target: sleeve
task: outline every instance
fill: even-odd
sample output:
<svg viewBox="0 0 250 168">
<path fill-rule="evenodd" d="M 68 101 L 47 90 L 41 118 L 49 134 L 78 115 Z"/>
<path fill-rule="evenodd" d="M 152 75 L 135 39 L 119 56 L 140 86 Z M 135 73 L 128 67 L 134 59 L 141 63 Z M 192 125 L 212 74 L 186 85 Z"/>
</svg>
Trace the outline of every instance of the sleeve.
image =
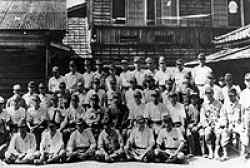
<svg viewBox="0 0 250 168">
<path fill-rule="evenodd" d="M 70 153 L 71 152 L 74 150 L 75 143 L 75 140 L 76 136 L 75 138 L 75 133 L 74 131 L 71 135 L 67 145 L 67 149 Z"/>
<path fill-rule="evenodd" d="M 98 138 L 98 149 L 102 150 L 103 148 L 104 150 L 104 145 L 103 140 L 104 142 L 103 137 L 103 132 L 101 132 Z"/>
<path fill-rule="evenodd" d="M 52 88 L 51 79 L 51 77 L 48 82 L 48 89 L 51 93 L 52 92 Z"/>
<path fill-rule="evenodd" d="M 162 145 L 163 141 L 163 132 L 160 130 L 159 134 L 156 140 L 156 144 L 160 146 Z"/>
<path fill-rule="evenodd" d="M 149 132 L 149 145 L 152 147 L 155 145 L 154 134 L 152 129 L 150 129 Z"/>
</svg>

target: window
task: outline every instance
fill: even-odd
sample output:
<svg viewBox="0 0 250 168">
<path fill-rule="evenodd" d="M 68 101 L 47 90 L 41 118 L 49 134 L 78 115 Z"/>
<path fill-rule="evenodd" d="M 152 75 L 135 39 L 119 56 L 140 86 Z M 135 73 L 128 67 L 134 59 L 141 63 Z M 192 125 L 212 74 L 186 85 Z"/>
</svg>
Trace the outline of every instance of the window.
<svg viewBox="0 0 250 168">
<path fill-rule="evenodd" d="M 228 18 L 229 26 L 234 26 L 238 27 L 241 26 L 241 13 L 240 0 L 228 0 Z"/>
<path fill-rule="evenodd" d="M 124 24 L 125 22 L 125 0 L 113 0 L 112 3 L 112 18 L 113 18 L 115 23 L 120 24 Z"/>
<path fill-rule="evenodd" d="M 155 24 L 156 10 L 156 0 L 147 0 L 147 23 L 148 25 L 152 25 Z"/>
</svg>

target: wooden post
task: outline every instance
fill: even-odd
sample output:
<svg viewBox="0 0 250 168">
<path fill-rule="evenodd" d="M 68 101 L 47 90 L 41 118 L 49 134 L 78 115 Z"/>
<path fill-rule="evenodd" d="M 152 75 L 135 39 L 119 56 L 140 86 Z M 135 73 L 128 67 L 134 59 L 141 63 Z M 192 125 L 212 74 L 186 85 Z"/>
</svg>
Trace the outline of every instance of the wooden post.
<svg viewBox="0 0 250 168">
<path fill-rule="evenodd" d="M 49 72 L 49 58 L 50 60 L 49 53 L 49 44 L 47 44 L 46 47 L 45 63 L 45 83 L 48 83 L 49 77 L 48 78 Z"/>
<path fill-rule="evenodd" d="M 180 14 L 180 0 L 176 0 L 176 11 L 177 21 L 177 25 L 180 25 L 180 18 L 179 20 Z"/>
<path fill-rule="evenodd" d="M 240 7 L 241 17 L 241 26 L 244 26 L 245 24 L 245 20 L 244 16 L 245 18 L 244 13 L 244 0 L 240 0 L 240 5 L 241 9 Z"/>
</svg>

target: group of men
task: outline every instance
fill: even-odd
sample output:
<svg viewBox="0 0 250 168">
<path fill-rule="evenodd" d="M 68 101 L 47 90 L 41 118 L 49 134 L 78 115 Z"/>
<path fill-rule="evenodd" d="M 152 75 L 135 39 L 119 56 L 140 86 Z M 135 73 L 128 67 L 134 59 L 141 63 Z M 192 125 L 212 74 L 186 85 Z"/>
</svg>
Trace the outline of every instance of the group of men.
<svg viewBox="0 0 250 168">
<path fill-rule="evenodd" d="M 228 159 L 228 151 L 230 147 L 241 149 L 241 155 L 247 159 L 250 130 L 250 73 L 245 74 L 245 82 L 246 88 L 242 92 L 238 85 L 234 85 L 232 74 L 228 73 L 216 83 L 212 70 L 207 66 L 204 54 L 198 55 L 199 65 L 193 68 L 186 68 L 182 59 L 176 60 L 176 68 L 167 68 L 166 59 L 161 56 L 158 61 L 158 68 L 154 68 L 155 62 L 150 58 L 145 59 L 147 68 L 143 68 L 144 61 L 139 57 L 135 57 L 133 63 L 134 70 L 130 70 L 128 60 L 121 60 L 122 72 L 117 73 L 115 64 L 104 69 L 100 60 L 95 60 L 95 69 L 89 60 L 85 61 L 84 74 L 78 73 L 76 62 L 69 61 L 69 73 L 62 76 L 57 66 L 52 68 L 52 76 L 49 80 L 48 85 L 41 83 L 37 85 L 33 80 L 28 83 L 28 92 L 23 95 L 21 85 L 17 84 L 13 86 L 13 95 L 6 101 L 0 97 L 0 159 L 12 164 L 25 163 L 34 164 L 57 163 L 91 160 L 95 160 L 107 162 L 124 161 L 130 160 L 134 161 L 174 163 L 185 163 L 188 155 L 202 155 L 211 159 L 217 159 L 224 160 Z"/>
</svg>

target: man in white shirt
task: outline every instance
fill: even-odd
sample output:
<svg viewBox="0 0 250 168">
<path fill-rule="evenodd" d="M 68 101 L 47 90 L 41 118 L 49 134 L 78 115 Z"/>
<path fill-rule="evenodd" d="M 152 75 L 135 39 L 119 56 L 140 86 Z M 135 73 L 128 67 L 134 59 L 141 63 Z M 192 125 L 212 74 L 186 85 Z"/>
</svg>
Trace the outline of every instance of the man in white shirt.
<svg viewBox="0 0 250 168">
<path fill-rule="evenodd" d="M 18 163 L 22 164 L 33 163 L 36 153 L 35 154 L 36 148 L 36 141 L 35 136 L 31 133 L 28 132 L 28 129 L 25 120 L 20 120 L 20 121 L 18 124 L 18 133 L 14 134 L 11 139 L 7 152 L 5 154 L 6 162 L 9 163 Z"/>
<path fill-rule="evenodd" d="M 121 86 L 122 91 L 126 90 L 125 91 L 129 89 L 130 85 L 129 79 L 130 80 L 132 78 L 132 74 L 131 71 L 128 70 L 128 64 L 127 60 L 123 60 L 121 61 L 122 67 L 122 72 L 120 74 L 120 79 L 119 77 Z"/>
<path fill-rule="evenodd" d="M 49 130 L 43 133 L 42 138 L 40 145 L 40 158 L 34 161 L 35 164 L 50 163 L 57 163 L 62 162 L 64 161 L 66 157 L 66 153 L 64 149 L 64 145 L 62 135 L 60 131 L 56 129 L 56 123 L 53 121 L 49 121 L 48 128 L 49 126 Z"/>
<path fill-rule="evenodd" d="M 38 94 L 36 92 L 36 85 L 34 81 L 30 81 L 28 84 L 28 92 L 21 97 L 25 100 L 27 107 L 28 109 L 32 104 L 31 105 L 32 101 L 33 96 L 37 96 Z"/>
<path fill-rule="evenodd" d="M 200 93 L 202 93 L 202 90 L 204 86 L 205 85 L 209 75 L 212 73 L 212 69 L 209 67 L 205 65 L 206 61 L 206 58 L 204 54 L 202 53 L 198 55 L 199 63 L 199 65 L 193 68 L 192 72 L 192 76 L 194 80 L 195 83 L 199 89 Z"/>
<path fill-rule="evenodd" d="M 48 88 L 50 92 L 54 93 L 59 90 L 59 85 L 61 82 L 65 82 L 64 77 L 60 75 L 59 71 L 59 67 L 55 66 L 52 68 L 52 72 L 53 76 L 49 79 L 48 86 Z"/>
<path fill-rule="evenodd" d="M 84 85 L 84 86 L 86 90 L 90 90 L 91 88 L 91 84 L 94 77 L 94 75 L 91 70 L 91 64 L 90 60 L 86 59 L 88 60 L 85 60 L 85 71 L 83 75 Z"/>
<path fill-rule="evenodd" d="M 148 76 L 152 76 L 152 78 L 155 74 L 155 68 L 153 59 L 151 57 L 147 57 L 145 61 L 146 63 L 147 69 L 145 71 L 145 75 Z"/>
<path fill-rule="evenodd" d="M 66 88 L 70 90 L 71 93 L 75 91 L 77 88 L 77 82 L 82 81 L 80 80 L 84 80 L 83 79 L 82 73 L 81 75 L 78 71 L 77 73 L 77 68 L 75 63 L 72 59 L 69 63 L 69 68 L 70 72 L 66 74 L 65 75 L 64 80 L 65 78 Z"/>
<path fill-rule="evenodd" d="M 240 135 L 241 137 L 242 147 L 241 152 L 242 156 L 246 158 L 249 154 L 250 153 L 248 148 L 249 144 L 250 126 L 250 90 L 250 73 L 247 73 L 245 76 L 245 83 L 246 87 L 240 94 L 240 98 L 239 102 L 242 108 L 242 112 L 243 126 L 242 134 Z"/>
<path fill-rule="evenodd" d="M 165 85 L 167 83 L 165 82 L 171 79 L 171 75 L 169 71 L 167 70 L 166 65 L 165 59 L 162 55 L 159 59 L 159 69 L 155 74 L 154 78 L 156 83 L 157 84 L 161 86 L 161 85 Z"/>
<path fill-rule="evenodd" d="M 82 161 L 90 158 L 94 156 L 96 146 L 96 142 L 93 134 L 91 130 L 91 128 L 86 128 L 88 127 L 86 123 L 81 119 L 79 119 L 76 123 L 76 127 L 77 129 L 71 134 L 67 147 L 67 162 L 74 161 Z"/>
<path fill-rule="evenodd" d="M 141 58 L 139 57 L 135 57 L 134 60 L 134 65 L 135 69 L 132 73 L 134 78 L 136 79 L 137 85 L 138 88 L 141 89 L 143 88 L 143 82 L 145 77 L 145 73 L 141 66 L 142 62 Z"/>
</svg>

